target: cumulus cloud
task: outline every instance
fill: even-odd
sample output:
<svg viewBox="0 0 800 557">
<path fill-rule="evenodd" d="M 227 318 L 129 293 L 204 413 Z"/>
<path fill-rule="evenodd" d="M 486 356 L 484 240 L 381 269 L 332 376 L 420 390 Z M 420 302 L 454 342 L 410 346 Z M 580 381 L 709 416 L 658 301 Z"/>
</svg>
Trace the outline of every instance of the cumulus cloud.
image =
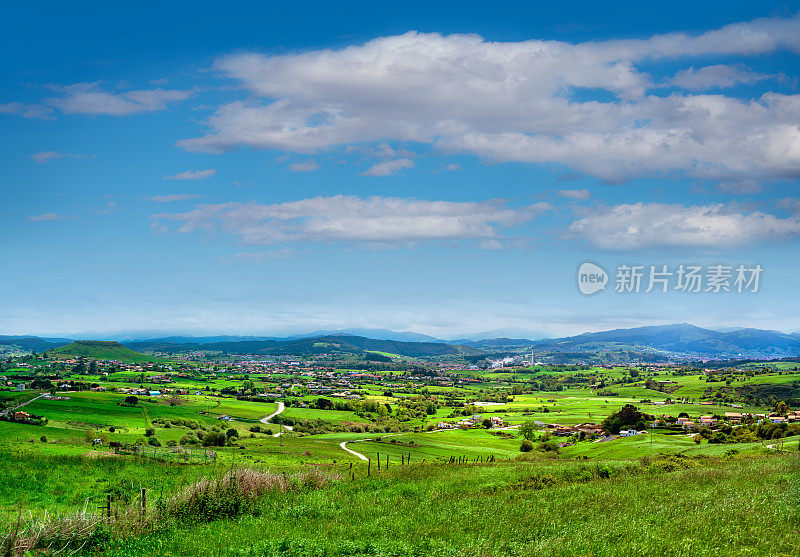
<svg viewBox="0 0 800 557">
<path fill-rule="evenodd" d="M 676 204 L 650 204 L 638 203 L 597 208 L 571 225 L 568 230 L 571 236 L 580 237 L 600 248 L 619 250 L 670 246 L 720 248 L 751 244 L 765 241 L 789 239 L 800 234 L 800 218 L 780 218 L 770 214 L 758 211 L 747 213 L 734 211 L 722 204 L 687 206 Z"/>
<path fill-rule="evenodd" d="M 665 97 L 648 93 L 657 86 L 639 65 L 651 60 L 701 56 L 753 55 L 783 49 L 800 51 L 800 17 L 765 19 L 727 26 L 697 36 L 675 33 L 638 40 L 597 41 L 575 44 L 556 41 L 489 42 L 478 36 L 410 32 L 402 35 L 378 38 L 362 45 L 282 55 L 236 54 L 217 59 L 215 69 L 241 84 L 251 95 L 250 100 L 226 103 L 208 118 L 208 134 L 178 142 L 188 150 L 218 153 L 241 146 L 312 153 L 342 145 L 389 141 L 429 143 L 445 151 L 469 153 L 494 161 L 558 162 L 613 183 L 638 176 L 679 172 L 693 176 L 714 178 L 793 177 L 800 174 L 800 96 L 766 93 L 755 99 L 676 93 Z M 682 76 L 683 82 L 723 84 L 745 79 L 745 72 L 710 66 Z M 578 101 L 574 91 L 599 88 L 613 94 L 613 101 Z"/>
<path fill-rule="evenodd" d="M 147 198 L 148 201 L 150 201 L 162 203 L 180 201 L 194 199 L 202 197 L 202 196 L 194 194 L 168 194 L 166 195 L 159 195 Z"/>
<path fill-rule="evenodd" d="M 191 93 L 187 91 L 158 89 L 146 90 L 136 90 L 118 93 L 109 92 L 101 89 L 98 82 L 92 83 L 81 83 L 65 86 L 52 86 L 53 91 L 62 92 L 64 96 L 48 99 L 47 103 L 68 114 L 104 115 L 123 116 L 140 113 L 157 111 L 165 109 L 169 103 L 185 100 L 190 97 Z"/>
<path fill-rule="evenodd" d="M 320 166 L 317 162 L 312 159 L 309 159 L 304 161 L 293 163 L 289 165 L 289 169 L 295 172 L 309 172 L 314 171 L 320 168 Z"/>
<path fill-rule="evenodd" d="M 585 188 L 581 189 L 570 189 L 558 190 L 558 195 L 567 198 L 580 201 L 588 201 L 591 197 L 591 193 L 588 189 Z"/>
<path fill-rule="evenodd" d="M 671 80 L 672 84 L 685 89 L 696 90 L 705 90 L 713 88 L 723 88 L 730 87 L 740 84 L 751 84 L 773 77 L 768 75 L 756 73 L 743 66 L 719 65 L 713 65 L 696 69 L 692 67 L 677 73 Z"/>
<path fill-rule="evenodd" d="M 217 173 L 215 169 L 207 169 L 205 170 L 189 170 L 170 175 L 163 176 L 162 179 L 175 180 L 204 180 L 213 176 Z"/>
<path fill-rule="evenodd" d="M 82 159 L 95 158 L 97 155 L 91 155 L 68 153 L 63 153 L 55 151 L 41 151 L 30 156 L 37 164 L 45 164 L 54 160 L 64 158 L 71 158 Z"/>
<path fill-rule="evenodd" d="M 414 163 L 411 159 L 404 158 L 379 162 L 373 165 L 366 171 L 362 174 L 365 176 L 381 177 L 395 174 L 404 169 L 409 169 L 414 167 Z"/>
<path fill-rule="evenodd" d="M 219 229 L 239 237 L 243 243 L 251 245 L 265 245 L 288 242 L 351 242 L 377 244 L 409 243 L 448 240 L 484 240 L 503 239 L 502 230 L 530 221 L 539 213 L 551 207 L 544 203 L 518 208 L 508 207 L 503 201 L 465 202 L 430 201 L 383 197 L 362 198 L 338 195 L 330 197 L 319 197 L 277 204 L 235 203 L 200 205 L 194 210 L 186 213 L 162 213 L 153 216 L 155 228 L 161 230 L 170 222 L 178 222 L 177 232 L 188 233 L 195 231 Z"/>
</svg>

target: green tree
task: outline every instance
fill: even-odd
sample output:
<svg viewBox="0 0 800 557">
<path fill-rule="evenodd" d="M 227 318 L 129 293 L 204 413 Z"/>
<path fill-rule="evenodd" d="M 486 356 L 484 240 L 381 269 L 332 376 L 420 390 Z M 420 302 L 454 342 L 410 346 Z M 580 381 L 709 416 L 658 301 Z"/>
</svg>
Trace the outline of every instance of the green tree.
<svg viewBox="0 0 800 557">
<path fill-rule="evenodd" d="M 521 424 L 519 428 L 519 432 L 521 436 L 525 439 L 529 441 L 533 441 L 535 439 L 537 430 L 538 429 L 536 425 L 533 421 L 526 421 Z"/>
</svg>

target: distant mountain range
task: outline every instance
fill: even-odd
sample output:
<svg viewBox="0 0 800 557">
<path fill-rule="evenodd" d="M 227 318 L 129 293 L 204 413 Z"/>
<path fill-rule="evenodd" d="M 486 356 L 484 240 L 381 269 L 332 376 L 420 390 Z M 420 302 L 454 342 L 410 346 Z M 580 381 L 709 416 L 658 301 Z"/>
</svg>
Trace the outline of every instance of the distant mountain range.
<svg viewBox="0 0 800 557">
<path fill-rule="evenodd" d="M 224 335 L 200 337 L 173 336 L 125 341 L 121 346 L 137 352 L 184 353 L 198 350 L 234 354 L 293 355 L 303 356 L 323 353 L 360 354 L 370 351 L 413 357 L 492 354 L 533 350 L 536 354 L 591 354 L 597 356 L 612 353 L 628 353 L 632 358 L 639 354 L 658 354 L 673 358 L 718 359 L 742 358 L 765 359 L 800 356 L 800 334 L 747 328 L 717 331 L 686 324 L 678 324 L 612 330 L 554 339 L 499 338 L 465 339 L 447 342 L 417 333 L 400 333 L 388 330 L 352 329 L 332 332 L 322 331 L 284 338 L 270 337 L 245 337 Z M 42 352 L 68 345 L 73 339 L 48 338 L 29 336 L 0 336 L 0 348 L 4 346 L 22 350 Z"/>
<path fill-rule="evenodd" d="M 592 352 L 629 349 L 660 352 L 678 356 L 702 358 L 748 358 L 765 359 L 786 357 L 800 355 L 800 335 L 795 333 L 789 334 L 776 331 L 753 329 L 746 328 L 723 332 L 706 329 L 687 324 L 642 327 L 629 329 L 618 329 L 557 339 L 550 339 L 533 342 L 532 346 L 537 350 L 546 349 L 562 352 Z"/>
</svg>

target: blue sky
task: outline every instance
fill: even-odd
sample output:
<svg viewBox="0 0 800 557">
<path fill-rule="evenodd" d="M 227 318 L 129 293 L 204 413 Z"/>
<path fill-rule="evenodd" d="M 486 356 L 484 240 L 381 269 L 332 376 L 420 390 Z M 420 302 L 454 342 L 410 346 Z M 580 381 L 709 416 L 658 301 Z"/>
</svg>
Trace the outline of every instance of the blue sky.
<svg viewBox="0 0 800 557">
<path fill-rule="evenodd" d="M 398 10 L 360 3 L 287 6 L 145 3 L 134 12 L 100 3 L 10 8 L 0 27 L 0 142 L 0 238 L 4 272 L 0 274 L 0 332 L 8 334 L 111 334 L 125 332 L 279 334 L 354 327 L 411 330 L 451 339 L 488 330 L 511 335 L 562 335 L 609 328 L 681 322 L 719 328 L 748 326 L 800 332 L 800 305 L 796 291 L 800 226 L 800 3 L 616 3 L 613 10 L 596 3 L 548 4 L 406 3 Z M 731 267 L 730 292 L 682 292 L 675 283 L 679 266 L 700 266 L 707 281 L 710 266 Z M 607 289 L 586 297 L 577 288 L 577 268 L 589 260 L 608 272 Z M 619 265 L 643 266 L 644 282 L 641 292 L 614 292 Z M 737 292 L 734 282 L 737 267 L 762 268 L 757 292 Z M 672 273 L 668 291 L 645 292 L 651 265 Z"/>
</svg>

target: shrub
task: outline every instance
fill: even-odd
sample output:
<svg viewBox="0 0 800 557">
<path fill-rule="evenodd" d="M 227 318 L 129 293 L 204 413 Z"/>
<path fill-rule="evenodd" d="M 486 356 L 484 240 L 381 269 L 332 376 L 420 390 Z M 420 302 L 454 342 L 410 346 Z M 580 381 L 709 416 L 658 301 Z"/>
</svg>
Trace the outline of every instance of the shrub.
<svg viewBox="0 0 800 557">
<path fill-rule="evenodd" d="M 216 446 L 221 447 L 225 445 L 227 439 L 226 435 L 220 432 L 216 431 L 212 431 L 204 435 L 202 439 L 202 446 Z"/>
<path fill-rule="evenodd" d="M 40 441 L 43 443 L 47 443 L 48 440 L 46 435 L 42 435 L 40 438 Z"/>
<path fill-rule="evenodd" d="M 519 451 L 523 452 L 530 452 L 534 448 L 533 444 L 530 440 L 526 439 L 525 439 L 521 442 L 520 447 Z"/>
<path fill-rule="evenodd" d="M 149 427 L 145 429 L 145 431 L 144 435 L 147 437 L 151 437 L 155 435 L 155 429 L 151 427 Z"/>
<path fill-rule="evenodd" d="M 148 437 L 147 440 L 148 445 L 156 447 L 161 446 L 160 442 L 157 438 L 153 437 Z"/>
<path fill-rule="evenodd" d="M 179 443 L 182 445 L 192 445 L 200 443 L 200 441 L 196 434 L 189 432 L 180 439 Z"/>
<path fill-rule="evenodd" d="M 235 428 L 231 428 L 227 430 L 226 435 L 228 439 L 239 436 L 238 432 Z"/>
<path fill-rule="evenodd" d="M 542 441 L 539 445 L 539 450 L 547 452 L 553 452 L 557 453 L 561 450 L 557 441 L 553 439 L 547 439 L 549 440 Z"/>
</svg>

